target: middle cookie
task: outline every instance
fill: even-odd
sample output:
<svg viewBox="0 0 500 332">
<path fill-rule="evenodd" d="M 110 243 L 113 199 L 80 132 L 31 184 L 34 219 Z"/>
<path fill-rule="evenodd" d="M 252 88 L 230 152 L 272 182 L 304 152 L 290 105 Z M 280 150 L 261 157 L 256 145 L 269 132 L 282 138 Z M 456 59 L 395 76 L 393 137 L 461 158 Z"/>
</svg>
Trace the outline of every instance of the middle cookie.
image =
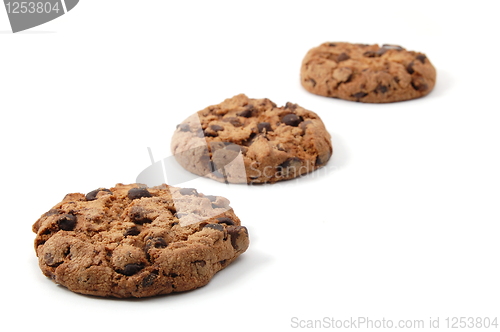
<svg viewBox="0 0 500 332">
<path fill-rule="evenodd" d="M 251 99 L 241 93 L 217 105 L 210 106 L 194 114 L 178 125 L 173 136 L 171 146 L 172 152 L 179 164 L 192 173 L 222 182 L 237 183 L 272 183 L 283 180 L 288 180 L 313 171 L 325 165 L 332 155 L 332 147 L 329 134 L 322 121 L 317 114 L 289 101 L 285 106 L 279 107 L 268 99 Z"/>
</svg>

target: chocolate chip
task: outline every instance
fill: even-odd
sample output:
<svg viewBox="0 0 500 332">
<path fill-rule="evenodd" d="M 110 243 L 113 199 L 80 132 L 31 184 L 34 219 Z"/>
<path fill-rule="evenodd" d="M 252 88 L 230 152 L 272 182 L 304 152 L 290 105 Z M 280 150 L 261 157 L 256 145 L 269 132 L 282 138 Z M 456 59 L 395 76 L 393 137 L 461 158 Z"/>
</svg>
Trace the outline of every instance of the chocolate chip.
<svg viewBox="0 0 500 332">
<path fill-rule="evenodd" d="M 302 120 L 300 117 L 295 114 L 287 114 L 282 118 L 282 122 L 286 124 L 286 125 L 293 126 L 295 127 L 299 125 Z"/>
<path fill-rule="evenodd" d="M 225 130 L 223 129 L 225 128 L 219 125 L 213 124 L 215 125 L 211 125 L 210 128 L 212 130 L 216 132 L 221 131 Z"/>
<path fill-rule="evenodd" d="M 335 43 L 329 43 L 328 46 L 333 47 L 337 46 L 336 45 Z"/>
<path fill-rule="evenodd" d="M 165 248 L 169 245 L 163 237 L 147 237 L 146 240 L 145 250 L 146 252 L 153 247 L 158 249 Z"/>
<path fill-rule="evenodd" d="M 142 287 L 148 287 L 153 285 L 158 276 L 158 271 L 153 271 L 143 279 L 142 283 Z"/>
<path fill-rule="evenodd" d="M 268 132 L 273 131 L 273 130 L 270 123 L 268 122 L 261 122 L 257 124 L 257 128 L 259 132 L 264 132 L 264 131 Z"/>
<path fill-rule="evenodd" d="M 315 161 L 315 166 L 320 167 L 326 164 L 330 158 L 332 153 L 328 152 L 322 155 L 318 155 Z"/>
<path fill-rule="evenodd" d="M 413 61 L 411 62 L 407 65 L 406 69 L 409 74 L 413 74 L 414 73 L 414 69 L 413 68 L 414 63 Z"/>
<path fill-rule="evenodd" d="M 132 200 L 138 199 L 144 197 L 152 197 L 151 193 L 145 188 L 133 188 L 129 190 L 127 194 L 128 198 Z"/>
<path fill-rule="evenodd" d="M 70 231 L 74 229 L 76 225 L 77 221 L 77 220 L 76 216 L 69 214 L 65 214 L 60 217 L 57 221 L 58 226 L 60 230 Z"/>
<path fill-rule="evenodd" d="M 251 146 L 249 145 L 253 144 L 255 137 L 257 136 L 256 133 L 251 133 L 249 137 L 245 140 L 240 143 L 245 146 Z"/>
<path fill-rule="evenodd" d="M 144 268 L 143 264 L 139 264 L 133 263 L 131 264 L 129 264 L 125 265 L 124 269 L 117 272 L 127 276 L 131 276 L 137 273 Z"/>
<path fill-rule="evenodd" d="M 416 56 L 416 59 L 420 61 L 423 64 L 425 64 L 426 56 L 422 54 L 420 54 Z"/>
<path fill-rule="evenodd" d="M 136 227 L 134 226 L 125 231 L 124 235 L 125 237 L 130 236 L 135 236 L 140 234 L 140 230 Z"/>
<path fill-rule="evenodd" d="M 164 238 L 160 237 L 146 237 L 146 242 L 144 247 L 144 251 L 146 255 L 146 257 L 149 261 L 151 258 L 149 252 L 152 248 L 161 249 L 166 248 L 168 245 Z"/>
<path fill-rule="evenodd" d="M 384 85 L 381 85 L 379 84 L 376 89 L 375 91 L 381 93 L 386 93 L 388 91 L 388 87 Z"/>
<path fill-rule="evenodd" d="M 396 83 L 399 83 L 400 81 L 399 77 L 396 76 L 393 78 Z"/>
<path fill-rule="evenodd" d="M 217 132 L 209 131 L 211 130 L 206 129 L 204 132 L 204 136 L 207 137 L 216 137 L 218 136 Z"/>
<path fill-rule="evenodd" d="M 183 195 L 191 195 L 198 196 L 198 193 L 196 189 L 192 188 L 181 188 L 179 191 L 180 194 Z"/>
<path fill-rule="evenodd" d="M 401 46 L 392 44 L 384 44 L 383 43 L 382 48 L 390 49 L 399 50 L 403 50 L 403 48 Z"/>
<path fill-rule="evenodd" d="M 293 157 L 286 160 L 277 167 L 280 169 L 284 169 L 292 167 L 300 167 L 302 163 L 302 161 L 301 159 L 297 157 Z"/>
<path fill-rule="evenodd" d="M 368 57 L 376 57 L 380 55 L 378 54 L 374 51 L 367 51 L 363 53 L 363 56 Z"/>
<path fill-rule="evenodd" d="M 316 81 L 314 79 L 310 78 L 307 80 L 310 81 L 313 86 L 314 88 L 316 84 Z"/>
<path fill-rule="evenodd" d="M 287 102 L 285 106 L 285 109 L 288 109 L 294 111 L 297 109 L 298 105 L 290 102 Z"/>
<path fill-rule="evenodd" d="M 368 95 L 368 93 L 363 92 L 359 92 L 354 94 L 351 96 L 357 99 L 363 98 L 364 97 Z"/>
<path fill-rule="evenodd" d="M 426 83 L 422 82 L 418 82 L 412 81 L 411 84 L 414 89 L 418 91 L 426 91 L 428 89 L 428 85 Z"/>
<path fill-rule="evenodd" d="M 338 60 L 335 62 L 339 62 L 344 61 L 350 59 L 350 56 L 344 52 L 340 53 L 342 54 L 339 54 L 336 60 Z"/>
<path fill-rule="evenodd" d="M 87 193 L 85 197 L 87 201 L 92 201 L 97 199 L 97 194 L 102 191 L 107 192 L 112 194 L 111 190 L 103 188 L 99 188 L 99 189 L 94 190 L 88 193 Z"/>
<path fill-rule="evenodd" d="M 223 226 L 219 224 L 208 224 L 203 227 L 203 228 L 207 228 L 214 229 L 220 231 L 224 231 L 224 226 Z"/>
<path fill-rule="evenodd" d="M 233 220 L 227 217 L 220 217 L 218 218 L 217 219 L 219 224 L 233 225 L 235 224 Z"/>
<path fill-rule="evenodd" d="M 236 127 L 240 127 L 242 125 L 240 121 L 237 117 L 226 117 L 228 118 L 223 118 L 222 121 L 227 122 L 231 124 Z"/>
<path fill-rule="evenodd" d="M 237 115 L 242 117 L 249 118 L 253 116 L 253 112 L 255 109 L 253 105 L 247 105 L 244 110 L 238 113 L 237 114 Z"/>
<path fill-rule="evenodd" d="M 147 216 L 149 212 L 147 210 L 140 206 L 133 206 L 128 213 L 128 215 L 132 222 L 133 222 L 140 225 L 147 223 L 151 223 L 153 219 L 151 219 Z"/>
<path fill-rule="evenodd" d="M 181 131 L 185 132 L 189 132 L 190 131 L 190 127 L 189 124 L 185 123 L 183 123 L 176 126 L 178 127 L 175 127 Z"/>
<path fill-rule="evenodd" d="M 206 265 L 206 261 L 202 260 L 196 260 L 198 261 L 194 261 L 193 263 L 201 267 L 204 267 Z"/>
<path fill-rule="evenodd" d="M 228 226 L 227 229 L 228 235 L 230 235 L 231 239 L 231 243 L 234 249 L 237 250 L 239 249 L 238 241 L 239 235 L 240 237 L 241 232 L 246 232 L 244 233 L 248 234 L 246 227 L 242 226 Z"/>
</svg>

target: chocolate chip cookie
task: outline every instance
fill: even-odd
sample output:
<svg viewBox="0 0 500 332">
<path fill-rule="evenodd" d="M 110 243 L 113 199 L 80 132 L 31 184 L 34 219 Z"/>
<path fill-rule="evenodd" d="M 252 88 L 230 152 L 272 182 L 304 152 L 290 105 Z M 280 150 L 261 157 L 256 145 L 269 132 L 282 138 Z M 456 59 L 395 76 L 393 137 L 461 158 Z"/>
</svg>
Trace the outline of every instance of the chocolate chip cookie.
<svg viewBox="0 0 500 332">
<path fill-rule="evenodd" d="M 222 182 L 237 183 L 274 183 L 278 181 L 292 179 L 315 170 L 326 165 L 332 154 L 332 147 L 329 134 L 320 118 L 317 114 L 289 101 L 285 106 L 279 107 L 268 99 L 251 99 L 244 95 L 240 94 L 217 105 L 210 106 L 194 114 L 178 125 L 173 135 L 171 147 L 173 155 L 183 167 L 192 173 Z"/>
<path fill-rule="evenodd" d="M 381 47 L 377 45 L 354 44 L 342 42 L 328 42 L 310 50 L 303 60 L 301 70 L 301 83 L 306 90 L 317 95 L 339 98 L 347 100 L 370 103 L 384 103 L 408 100 L 424 96 L 431 92 L 434 87 L 436 79 L 436 71 L 430 61 L 425 54 L 406 50 L 400 46 L 386 44 Z"/>
<path fill-rule="evenodd" d="M 229 201 L 223 197 L 204 195 L 191 188 L 177 188 L 166 185 L 148 188 L 138 184 L 125 185 L 119 184 L 110 189 L 100 188 L 86 194 L 76 193 L 69 194 L 59 203 L 40 217 L 32 227 L 36 234 L 35 249 L 42 272 L 56 283 L 78 293 L 107 297 L 125 298 L 130 297 L 145 297 L 195 289 L 208 283 L 214 274 L 227 266 L 246 250 L 249 244 L 248 233 L 229 205 Z"/>
</svg>

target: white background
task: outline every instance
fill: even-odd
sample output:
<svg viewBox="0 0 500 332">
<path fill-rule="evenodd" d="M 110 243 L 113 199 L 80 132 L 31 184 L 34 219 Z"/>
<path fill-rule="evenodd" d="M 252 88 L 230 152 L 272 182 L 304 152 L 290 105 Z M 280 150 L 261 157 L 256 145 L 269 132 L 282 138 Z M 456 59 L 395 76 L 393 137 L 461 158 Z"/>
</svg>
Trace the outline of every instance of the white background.
<svg viewBox="0 0 500 332">
<path fill-rule="evenodd" d="M 375 320 L 425 320 L 440 317 L 440 330 L 445 330 L 445 317 L 500 317 L 500 226 L 500 183 L 498 79 L 499 31 L 494 2 L 382 1 L 191 1 L 81 1 L 73 10 L 58 19 L 22 33 L 12 34 L 5 10 L 0 6 L 0 45 L 1 173 L 2 267 L 1 271 L 2 325 L 22 331 L 131 331 L 148 330 L 293 331 L 292 316 L 300 320 L 343 319 L 362 316 Z M 333 138 L 334 154 L 327 168 L 297 180 L 267 186 L 229 186 L 202 178 L 183 185 L 207 194 L 223 195 L 231 200 L 233 209 L 250 231 L 251 245 L 248 251 L 201 289 L 181 294 L 138 300 L 108 300 L 78 295 L 54 284 L 40 273 L 34 251 L 31 225 L 69 192 L 87 192 L 96 188 L 135 182 L 138 174 L 150 165 L 149 146 L 156 161 L 169 156 L 170 138 L 177 124 L 194 112 L 240 93 L 256 98 L 268 98 L 283 106 L 288 100 L 320 114 Z M 398 44 L 425 53 L 438 70 L 437 86 L 429 96 L 413 101 L 381 105 L 357 103 L 311 95 L 301 87 L 299 77 L 300 63 L 307 50 L 327 41 Z"/>
</svg>

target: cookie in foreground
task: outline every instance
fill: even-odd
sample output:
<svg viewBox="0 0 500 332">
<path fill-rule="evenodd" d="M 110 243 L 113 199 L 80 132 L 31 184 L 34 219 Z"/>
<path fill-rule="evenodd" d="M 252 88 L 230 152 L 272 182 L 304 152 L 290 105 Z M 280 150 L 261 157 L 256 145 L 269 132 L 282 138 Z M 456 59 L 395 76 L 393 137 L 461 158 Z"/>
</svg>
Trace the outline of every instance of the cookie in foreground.
<svg viewBox="0 0 500 332">
<path fill-rule="evenodd" d="M 243 94 L 228 99 L 217 105 L 210 106 L 194 114 L 178 125 L 172 138 L 171 150 L 178 163 L 192 173 L 222 182 L 251 184 L 258 183 L 269 183 L 296 178 L 326 165 L 332 154 L 331 138 L 322 121 L 317 114 L 289 101 L 285 106 L 279 107 L 268 99 L 252 99 Z"/>
<path fill-rule="evenodd" d="M 409 51 L 400 46 L 386 44 L 381 47 L 377 45 L 355 44 L 343 42 L 328 42 L 310 50 L 303 60 L 301 68 L 301 84 L 308 91 L 318 95 L 368 103 L 385 103 L 409 100 L 425 96 L 433 90 L 436 80 L 436 70 L 424 53 Z"/>
<path fill-rule="evenodd" d="M 229 205 L 229 201 L 225 197 L 204 195 L 191 188 L 178 188 L 165 185 L 150 188 L 137 184 L 126 185 L 118 184 L 111 189 L 100 188 L 86 194 L 74 193 L 66 195 L 62 201 L 40 217 L 32 227 L 36 234 L 35 247 L 41 271 L 55 282 L 77 293 L 106 297 L 146 297 L 190 290 L 206 285 L 216 273 L 226 267 L 248 248 L 249 243 L 248 232 Z"/>
</svg>

